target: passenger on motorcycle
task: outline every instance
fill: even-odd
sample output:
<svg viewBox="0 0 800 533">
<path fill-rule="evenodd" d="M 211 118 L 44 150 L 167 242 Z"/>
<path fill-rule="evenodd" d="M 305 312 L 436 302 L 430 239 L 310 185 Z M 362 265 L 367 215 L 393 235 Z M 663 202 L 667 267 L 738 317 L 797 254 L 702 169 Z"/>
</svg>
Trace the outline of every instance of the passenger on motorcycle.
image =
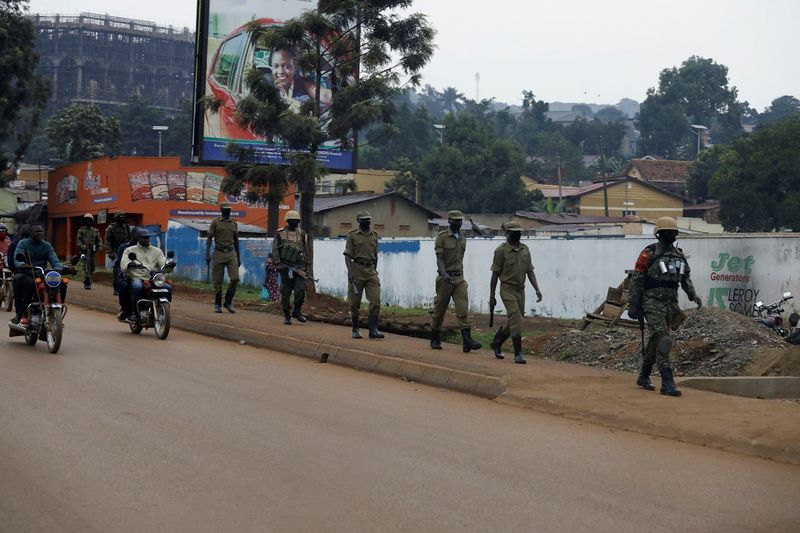
<svg viewBox="0 0 800 533">
<path fill-rule="evenodd" d="M 35 294 L 34 267 L 47 268 L 48 262 L 53 269 L 74 273 L 74 267 L 61 263 L 50 243 L 44 240 L 44 227 L 40 224 L 32 224 L 30 228 L 31 234 L 30 238 L 23 239 L 16 245 L 14 261 L 16 271 L 13 281 L 13 288 L 15 301 L 16 315 L 12 322 L 24 325 L 28 324 L 27 309 Z M 63 282 L 60 286 L 62 303 L 65 301 L 67 285 Z M 25 259 L 16 259 L 21 255 Z"/>
<path fill-rule="evenodd" d="M 0 253 L 6 256 L 8 255 L 8 251 L 10 247 L 11 243 L 11 239 L 8 235 L 8 231 L 6 226 L 4 224 L 0 224 Z"/>
<path fill-rule="evenodd" d="M 800 322 L 800 315 L 797 313 L 792 313 L 789 318 L 789 322 L 792 329 L 786 338 L 787 342 L 796 345 L 800 345 L 800 329 L 798 326 L 798 322 Z"/>
<path fill-rule="evenodd" d="M 151 271 L 164 268 L 166 261 L 164 253 L 158 248 L 150 245 L 150 232 L 146 229 L 140 229 L 137 238 L 138 245 L 127 247 L 123 252 L 120 266 L 122 271 L 130 278 L 131 304 L 130 322 L 138 322 L 139 318 L 136 303 L 142 296 L 145 280 L 149 280 Z M 136 263 L 129 258 L 130 253 L 136 254 Z"/>
<path fill-rule="evenodd" d="M 120 307 L 120 311 L 117 316 L 118 320 L 125 321 L 129 318 L 131 308 L 130 279 L 128 275 L 122 272 L 121 265 L 124 253 L 126 249 L 137 244 L 137 240 L 139 229 L 134 227 L 131 230 L 130 240 L 121 244 L 117 249 L 113 269 L 115 276 L 113 280 L 115 291 L 118 297 Z"/>
</svg>

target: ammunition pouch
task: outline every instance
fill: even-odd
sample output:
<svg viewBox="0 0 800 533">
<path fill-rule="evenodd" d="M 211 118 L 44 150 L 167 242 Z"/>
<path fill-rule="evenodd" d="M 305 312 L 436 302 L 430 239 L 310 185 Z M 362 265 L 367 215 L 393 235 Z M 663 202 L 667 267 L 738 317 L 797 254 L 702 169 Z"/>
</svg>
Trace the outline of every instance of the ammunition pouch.
<svg viewBox="0 0 800 533">
<path fill-rule="evenodd" d="M 648 276 L 649 277 L 645 277 L 644 286 L 645 290 L 649 290 L 659 288 L 668 288 L 676 290 L 678 289 L 679 283 L 676 281 L 662 281 L 654 279 Z"/>
<path fill-rule="evenodd" d="M 304 254 L 302 250 L 293 243 L 283 243 L 280 250 L 280 261 L 286 263 L 294 265 L 303 263 Z"/>
</svg>

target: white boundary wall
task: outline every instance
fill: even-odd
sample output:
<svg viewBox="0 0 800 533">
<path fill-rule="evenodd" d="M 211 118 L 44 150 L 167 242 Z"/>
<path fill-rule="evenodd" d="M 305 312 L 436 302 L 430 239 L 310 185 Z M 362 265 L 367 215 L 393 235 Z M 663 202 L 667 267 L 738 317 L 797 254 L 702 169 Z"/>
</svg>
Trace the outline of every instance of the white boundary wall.
<svg viewBox="0 0 800 533">
<path fill-rule="evenodd" d="M 750 315 L 756 299 L 768 303 L 778 299 L 783 292 L 790 291 L 797 297 L 786 305 L 786 316 L 800 307 L 800 234 L 739 234 L 681 238 L 678 244 L 688 256 L 694 284 L 705 305 L 714 305 Z M 531 284 L 526 286 L 526 314 L 578 319 L 598 307 L 605 299 L 608 287 L 619 285 L 625 277 L 625 271 L 633 268 L 640 251 L 655 239 L 648 237 L 634 236 L 623 238 L 590 238 L 568 239 L 532 238 L 523 240 L 531 249 L 537 278 L 543 294 L 543 301 L 537 305 Z M 407 307 L 427 307 L 432 305 L 436 272 L 433 238 L 416 239 L 382 239 L 379 243 L 379 266 L 382 303 Z M 490 270 L 494 249 L 504 241 L 500 238 L 488 239 L 468 239 L 464 264 L 466 278 L 470 286 L 470 306 L 473 311 L 488 312 Z M 315 243 L 315 271 L 320 292 L 345 297 L 347 280 L 343 254 L 345 239 L 317 239 Z M 680 290 L 682 307 L 691 307 L 684 293 Z M 739 258 L 731 263 L 730 258 L 720 262 L 721 254 Z M 503 306 L 498 294 L 499 310 Z"/>
</svg>

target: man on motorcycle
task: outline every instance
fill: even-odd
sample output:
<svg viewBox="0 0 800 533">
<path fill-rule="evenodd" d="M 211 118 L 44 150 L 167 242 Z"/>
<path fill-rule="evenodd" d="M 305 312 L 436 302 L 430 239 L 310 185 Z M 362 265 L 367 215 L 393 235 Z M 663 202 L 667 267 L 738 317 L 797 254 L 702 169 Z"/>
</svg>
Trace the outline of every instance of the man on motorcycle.
<svg viewBox="0 0 800 533">
<path fill-rule="evenodd" d="M 136 304 L 141 298 L 144 286 L 144 281 L 149 279 L 151 271 L 164 268 L 166 261 L 165 254 L 158 248 L 150 245 L 151 236 L 149 230 L 143 228 L 138 231 L 137 238 L 138 244 L 126 248 L 123 253 L 120 266 L 122 271 L 130 278 L 131 302 L 131 309 L 130 322 L 138 322 L 139 318 Z M 132 252 L 136 255 L 135 262 L 129 257 Z"/>
<path fill-rule="evenodd" d="M 121 263 L 126 249 L 137 244 L 139 228 L 133 227 L 130 232 L 130 236 L 129 240 L 119 245 L 115 251 L 115 260 L 113 264 L 114 277 L 113 281 L 115 293 L 118 297 L 120 308 L 120 312 L 117 316 L 118 320 L 122 321 L 126 321 L 130 314 L 130 302 L 131 298 L 130 291 L 130 277 L 121 271 Z"/>
<path fill-rule="evenodd" d="M 8 251 L 11 244 L 11 240 L 8 236 L 8 231 L 5 225 L 0 223 L 0 251 L 4 256 L 8 256 Z"/>
<path fill-rule="evenodd" d="M 60 271 L 75 272 L 74 267 L 66 266 L 60 262 L 51 244 L 44 240 L 44 227 L 40 224 L 32 224 L 30 228 L 31 234 L 30 238 L 23 239 L 17 244 L 13 260 L 16 267 L 16 271 L 13 282 L 13 288 L 15 300 L 16 315 L 12 322 L 16 324 L 26 325 L 28 321 L 26 314 L 28 306 L 33 299 L 35 292 L 34 267 L 46 268 L 49 263 L 52 268 Z M 65 299 L 67 285 L 63 282 L 60 286 L 62 303 Z M 25 259 L 16 259 L 21 255 Z"/>
</svg>

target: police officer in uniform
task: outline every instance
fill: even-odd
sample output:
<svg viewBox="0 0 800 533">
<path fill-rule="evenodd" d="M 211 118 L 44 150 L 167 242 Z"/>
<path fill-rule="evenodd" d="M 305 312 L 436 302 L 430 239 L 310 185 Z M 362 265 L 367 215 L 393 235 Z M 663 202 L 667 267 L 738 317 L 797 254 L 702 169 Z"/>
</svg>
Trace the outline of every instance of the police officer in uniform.
<svg viewBox="0 0 800 533">
<path fill-rule="evenodd" d="M 520 364 L 526 363 L 522 350 L 522 320 L 525 310 L 525 278 L 529 279 L 535 291 L 539 303 L 543 298 L 537 282 L 529 248 L 521 242 L 522 227 L 516 222 L 506 223 L 507 240 L 495 250 L 492 268 L 492 275 L 490 283 L 490 306 L 494 307 L 496 303 L 495 293 L 498 279 L 501 283 L 500 295 L 507 313 L 508 320 L 506 325 L 498 330 L 491 344 L 497 359 L 503 359 L 502 344 L 511 335 L 515 354 L 514 362 Z"/>
<path fill-rule="evenodd" d="M 279 269 L 281 278 L 280 296 L 284 317 L 284 324 L 290 325 L 292 316 L 301 324 L 308 320 L 302 315 L 301 310 L 306 295 L 306 281 L 305 277 L 308 270 L 305 234 L 299 227 L 301 217 L 297 211 L 288 211 L 285 217 L 286 226 L 277 232 L 274 238 L 272 256 L 275 262 L 275 267 Z M 294 309 L 292 313 L 290 299 L 294 292 Z"/>
<path fill-rule="evenodd" d="M 629 290 L 629 305 L 628 314 L 632 319 L 646 318 L 649 335 L 641 370 L 637 380 L 637 385 L 646 390 L 655 390 L 649 377 L 656 362 L 662 379 L 660 392 L 665 395 L 680 396 L 681 392 L 675 385 L 672 367 L 669 355 L 672 347 L 670 328 L 675 331 L 686 317 L 678 306 L 678 287 L 680 286 L 698 307 L 702 307 L 702 301 L 694 289 L 690 276 L 690 269 L 685 256 L 680 249 L 674 246 L 678 233 L 676 221 L 670 217 L 661 217 L 656 221 L 655 232 L 658 242 L 647 246 L 641 253 L 636 263 Z"/>
<path fill-rule="evenodd" d="M 94 219 L 92 215 L 87 213 L 83 218 L 83 226 L 78 230 L 77 237 L 77 245 L 79 249 L 84 256 L 84 269 L 85 273 L 84 286 L 85 290 L 90 290 L 92 282 L 91 277 L 95 269 L 96 263 L 96 253 L 103 251 L 103 244 L 98 229 L 94 227 Z"/>
<path fill-rule="evenodd" d="M 468 285 L 463 275 L 463 260 L 466 248 L 466 239 L 461 230 L 464 217 L 463 212 L 456 210 L 448 211 L 449 228 L 438 233 L 435 243 L 435 251 L 438 275 L 435 282 L 436 292 L 435 305 L 432 320 L 432 326 L 431 349 L 442 349 L 441 338 L 441 328 L 446 311 L 452 298 L 462 334 L 462 348 L 464 353 L 480 349 L 481 345 L 472 339 L 468 313 Z"/>
<path fill-rule="evenodd" d="M 362 338 L 359 332 L 359 311 L 364 290 L 369 302 L 368 326 L 370 339 L 380 339 L 385 337 L 378 329 L 378 318 L 380 310 L 380 283 L 377 271 L 378 234 L 371 229 L 372 215 L 366 211 L 360 211 L 357 215 L 358 228 L 351 230 L 348 235 L 344 253 L 348 276 L 348 299 L 350 306 L 352 322 L 352 338 Z"/>
<path fill-rule="evenodd" d="M 231 205 L 223 202 L 220 206 L 221 216 L 213 219 L 209 228 L 206 244 L 206 263 L 213 261 L 212 268 L 212 277 L 215 294 L 215 313 L 221 313 L 221 305 L 231 313 L 235 313 L 233 302 L 236 288 L 239 282 L 239 276 L 240 252 L 238 236 L 238 226 L 231 216 Z M 226 267 L 229 280 L 229 285 L 225 295 L 224 305 L 222 301 L 222 288 Z M 211 252 L 212 240 L 214 244 L 213 258 Z"/>
</svg>

